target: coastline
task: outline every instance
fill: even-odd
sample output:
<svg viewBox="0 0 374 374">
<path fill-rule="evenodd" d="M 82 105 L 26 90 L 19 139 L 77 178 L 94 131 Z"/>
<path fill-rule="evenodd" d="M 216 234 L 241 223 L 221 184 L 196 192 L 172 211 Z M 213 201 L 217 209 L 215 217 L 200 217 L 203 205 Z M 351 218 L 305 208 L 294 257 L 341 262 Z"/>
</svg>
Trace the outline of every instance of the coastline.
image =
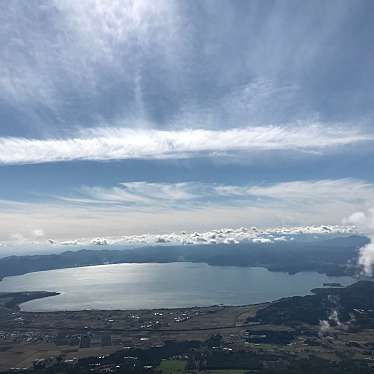
<svg viewBox="0 0 374 374">
<path fill-rule="evenodd" d="M 39 291 L 26 291 L 24 292 L 0 292 L 0 309 L 3 308 L 20 311 L 21 310 L 20 305 L 27 302 L 32 300 L 55 296 L 61 295 L 59 292 Z"/>
</svg>

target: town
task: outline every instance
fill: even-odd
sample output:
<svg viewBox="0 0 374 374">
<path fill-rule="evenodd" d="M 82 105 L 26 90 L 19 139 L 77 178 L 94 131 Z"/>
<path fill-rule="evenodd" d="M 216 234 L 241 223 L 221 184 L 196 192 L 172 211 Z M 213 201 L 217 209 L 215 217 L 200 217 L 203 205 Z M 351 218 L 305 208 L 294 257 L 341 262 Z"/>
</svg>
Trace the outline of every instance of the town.
<svg viewBox="0 0 374 374">
<path fill-rule="evenodd" d="M 0 371 L 11 372 L 28 370 L 42 372 L 51 368 L 59 367 L 68 372 L 76 370 L 95 372 L 119 372 L 153 372 L 159 370 L 166 373 L 169 366 L 182 367 L 182 372 L 219 369 L 254 370 L 265 372 L 281 368 L 289 370 L 305 360 L 318 358 L 320 367 L 350 363 L 351 370 L 373 370 L 374 364 L 372 350 L 374 346 L 373 309 L 369 308 L 366 297 L 351 299 L 351 293 L 371 291 L 374 284 L 370 282 L 360 282 L 347 288 L 316 290 L 313 296 L 281 299 L 277 302 L 243 306 L 219 306 L 171 309 L 125 311 L 119 310 L 96 310 L 61 312 L 21 312 L 17 306 L 1 308 L 0 333 Z M 344 306 L 347 302 L 352 308 L 349 313 L 351 320 L 344 320 L 344 309 L 341 321 L 332 316 L 317 324 L 306 320 L 307 316 L 287 314 L 301 308 L 315 298 L 321 298 L 339 291 Z M 320 319 L 319 312 L 311 309 L 310 313 Z M 275 321 L 279 316 L 284 320 Z"/>
</svg>

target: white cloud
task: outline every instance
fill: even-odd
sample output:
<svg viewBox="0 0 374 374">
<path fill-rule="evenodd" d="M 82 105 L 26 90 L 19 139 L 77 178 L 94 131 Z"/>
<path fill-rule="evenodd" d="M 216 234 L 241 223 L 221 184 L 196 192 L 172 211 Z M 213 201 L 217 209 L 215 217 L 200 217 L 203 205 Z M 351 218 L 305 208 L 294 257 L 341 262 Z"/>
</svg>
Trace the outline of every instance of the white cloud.
<svg viewBox="0 0 374 374">
<path fill-rule="evenodd" d="M 154 4 L 148 1 L 138 1 L 84 0 L 79 1 L 57 0 L 47 3 L 38 1 L 32 4 L 15 1 L 5 5 L 0 17 L 2 27 L 0 35 L 2 55 L 0 63 L 0 97 L 11 104 L 20 106 L 38 103 L 51 109 L 57 114 L 63 102 L 70 99 L 63 95 L 68 91 L 70 95 L 95 95 L 107 80 L 109 74 L 131 85 L 133 79 L 132 75 L 140 63 L 134 57 L 133 49 L 135 44 L 138 56 L 153 46 L 159 51 L 159 55 L 165 55 L 164 64 L 170 54 L 170 48 L 174 48 L 178 25 L 178 17 L 174 17 L 176 12 L 176 4 L 161 0 Z"/>
<path fill-rule="evenodd" d="M 26 238 L 20 233 L 15 233 L 10 235 L 11 241 L 13 241 L 17 243 L 21 243 L 21 244 L 26 242 Z"/>
<path fill-rule="evenodd" d="M 195 206 L 220 205 L 224 206 L 237 205 L 245 206 L 249 205 L 283 207 L 297 206 L 301 209 L 310 208 L 318 208 L 318 204 L 328 205 L 335 204 L 339 206 L 351 207 L 364 206 L 374 198 L 374 185 L 363 181 L 348 178 L 335 180 L 299 181 L 285 182 L 267 185 L 248 185 L 240 186 L 224 185 L 194 182 L 172 183 L 132 182 L 126 182 L 114 187 L 81 187 L 79 196 L 65 197 L 58 197 L 63 200 L 71 203 L 92 204 L 127 204 L 132 206 L 147 207 L 153 208 L 158 207 L 178 206 L 186 208 Z M 356 224 L 362 226 L 361 221 L 366 220 L 366 216 L 360 217 L 365 213 L 355 213 L 349 220 L 348 224 Z"/>
<path fill-rule="evenodd" d="M 351 202 L 356 201 L 366 201 L 374 197 L 374 189 L 373 185 L 365 182 L 348 178 L 347 179 L 329 180 L 305 181 L 299 181 L 287 182 L 265 186 L 258 186 L 250 187 L 244 191 L 248 194 L 252 194 L 258 196 L 279 199 L 288 199 L 296 201 L 301 200 L 305 202 L 320 201 L 322 199 L 325 201 L 333 201 L 335 200 Z"/>
<path fill-rule="evenodd" d="M 77 239 L 63 240 L 58 240 L 50 239 L 32 243 L 34 244 L 60 246 L 84 246 L 88 245 L 109 246 L 135 246 L 158 245 L 172 245 L 227 244 L 236 244 L 248 242 L 259 244 L 272 244 L 279 241 L 286 242 L 294 239 L 300 236 L 326 237 L 330 235 L 350 235 L 355 232 L 353 227 L 345 226 L 298 226 L 296 227 L 277 227 L 262 229 L 258 229 L 255 227 L 226 228 L 214 229 L 207 231 L 185 231 L 157 234 L 146 233 L 135 235 L 122 235 L 90 238 L 86 237 Z M 8 246 L 12 244 L 24 244 L 28 243 L 24 237 L 18 235 L 11 240 L 3 244 Z"/>
<path fill-rule="evenodd" d="M 169 202 L 176 202 L 189 201 L 200 196 L 196 194 L 201 192 L 197 188 L 201 185 L 197 183 L 176 183 L 172 184 L 164 183 L 152 183 L 141 181 L 143 182 L 131 182 L 121 183 L 119 187 L 108 188 L 96 187 L 85 187 L 81 189 L 82 195 L 89 198 L 77 201 L 89 201 L 95 203 L 105 202 L 120 203 L 126 203 L 146 205 L 162 205 Z"/>
<path fill-rule="evenodd" d="M 255 243 L 269 244 L 273 242 L 270 238 L 267 238 L 257 237 L 252 240 Z"/>
<path fill-rule="evenodd" d="M 343 220 L 343 224 L 355 225 L 365 232 L 368 233 L 374 232 L 374 210 L 373 208 L 369 208 L 364 211 L 359 211 L 355 212 L 348 217 Z"/>
<path fill-rule="evenodd" d="M 373 275 L 374 259 L 374 245 L 373 240 L 374 236 L 370 238 L 371 242 L 370 243 L 360 249 L 360 254 L 359 258 L 358 263 L 363 269 L 365 274 L 371 276 Z"/>
<path fill-rule="evenodd" d="M 83 132 L 72 138 L 46 139 L 35 139 L 6 137 L 0 138 L 0 164 L 37 163 L 76 160 L 96 160 L 152 158 L 175 158 L 192 157 L 203 154 L 214 155 L 218 153 L 265 151 L 274 150 L 309 151 L 321 151 L 333 147 L 374 140 L 374 134 L 333 127 L 323 127 L 320 123 L 288 127 L 272 126 L 218 130 L 190 129 L 172 131 L 168 130 L 101 128 Z"/>
<path fill-rule="evenodd" d="M 32 236 L 34 236 L 36 238 L 41 238 L 45 236 L 45 234 L 43 230 L 41 229 L 35 229 L 31 231 Z"/>
<path fill-rule="evenodd" d="M 256 124 L 277 123 L 314 118 L 320 113 L 322 118 L 343 118 L 328 111 L 332 105 L 323 99 L 326 94 L 334 97 L 333 102 L 341 103 L 341 94 L 347 103 L 347 91 L 360 102 L 355 89 L 341 91 L 336 86 L 336 58 L 326 61 L 320 56 L 325 56 L 327 51 L 341 59 L 340 55 L 331 51 L 330 44 L 338 50 L 342 41 L 335 36 L 346 30 L 345 22 L 351 22 L 352 8 L 345 5 L 322 8 L 310 6 L 301 7 L 299 17 L 295 19 L 292 6 L 267 5 L 263 7 L 252 3 L 243 13 L 240 6 L 227 3 L 218 14 L 213 3 L 189 5 L 174 1 L 122 0 L 53 0 L 32 2 L 12 1 L 3 6 L 0 16 L 0 98 L 5 110 L 5 133 L 20 134 L 27 129 L 27 134 L 57 136 L 71 128 L 99 125 L 104 122 L 135 127 L 136 121 L 151 120 L 153 128 L 216 128 L 241 127 Z M 74 133 L 70 139 L 43 139 L 41 144 L 35 139 L 21 139 L 9 147 L 20 145 L 19 157 L 2 159 L 2 163 L 41 162 L 57 160 L 150 157 L 144 149 L 116 152 L 109 143 L 100 146 L 101 139 L 76 139 Z M 342 133 L 332 131 L 327 145 L 351 143 Z M 311 134 L 309 144 L 315 139 L 314 148 L 322 149 L 327 140 Z M 175 150 L 156 148 L 150 156 L 163 157 Z M 360 118 L 367 118 L 353 99 L 348 107 L 357 107 Z M 285 149 L 276 140 L 273 146 L 270 141 L 265 148 Z M 22 156 L 22 147 L 30 147 L 30 157 Z M 289 144 L 289 148 L 311 148 L 310 145 Z M 113 148 L 128 148 L 127 142 L 118 142 Z M 226 27 L 232 24 L 234 13 L 239 27 Z M 198 147 L 198 151 L 211 152 L 210 148 Z M 212 150 L 219 152 L 228 148 L 219 146 Z M 345 50 L 348 55 L 353 48 L 350 44 Z M 331 72 L 333 85 L 326 77 Z M 348 78 L 347 87 L 353 83 Z M 261 19 L 260 23 L 251 20 Z M 330 43 L 333 36 L 335 43 Z"/>
<path fill-rule="evenodd" d="M 348 224 L 352 224 L 356 226 L 370 238 L 370 243 L 360 248 L 360 255 L 358 260 L 358 264 L 362 269 L 365 274 L 372 276 L 374 272 L 374 209 L 368 209 L 364 211 L 359 211 L 355 212 L 343 221 L 343 223 Z"/>
<path fill-rule="evenodd" d="M 111 188 L 95 187 L 86 187 L 79 191 L 79 195 L 57 198 L 41 203 L 0 203 L 1 208 L 0 217 L 2 224 L 0 228 L 0 240 L 9 240 L 9 232 L 17 232 L 30 241 L 46 241 L 46 237 L 30 236 L 30 232 L 36 228 L 43 228 L 50 238 L 60 241 L 69 241 L 73 238 L 105 238 L 112 236 L 179 231 L 208 230 L 215 227 L 247 227 L 253 225 L 260 227 L 282 226 L 284 232 L 286 227 L 320 225 L 339 225 L 342 221 L 342 217 L 347 217 L 356 212 L 365 211 L 374 199 L 374 185 L 358 180 L 350 179 L 335 180 L 303 181 L 287 182 L 264 186 L 227 186 L 189 182 L 169 184 L 165 183 L 129 182 Z M 346 220 L 344 224 L 358 226 L 362 231 L 366 232 L 359 223 L 361 215 L 354 214 L 355 220 Z M 207 242 L 220 241 L 219 236 L 199 238 Z M 330 226 L 321 226 L 327 234 L 330 230 Z M 238 239 L 228 234 L 225 239 Z"/>
</svg>

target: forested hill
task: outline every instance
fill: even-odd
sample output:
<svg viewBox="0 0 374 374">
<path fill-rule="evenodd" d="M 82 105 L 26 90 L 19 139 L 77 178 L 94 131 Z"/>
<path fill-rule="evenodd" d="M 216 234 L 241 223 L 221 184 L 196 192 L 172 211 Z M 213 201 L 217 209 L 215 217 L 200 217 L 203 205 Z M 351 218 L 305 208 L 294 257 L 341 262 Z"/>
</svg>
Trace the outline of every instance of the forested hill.
<svg viewBox="0 0 374 374">
<path fill-rule="evenodd" d="M 84 249 L 76 251 L 68 251 L 58 254 L 23 256 L 8 256 L 0 259 L 0 278 L 12 275 L 18 275 L 37 271 L 113 263 L 161 263 L 186 261 L 206 263 L 211 265 L 264 267 L 273 271 L 282 271 L 293 273 L 304 271 L 316 271 L 330 275 L 337 275 L 354 274 L 357 270 L 354 265 L 357 259 L 359 248 L 370 241 L 364 236 L 350 236 L 324 240 L 320 240 L 312 242 L 280 242 L 268 244 L 250 243 L 205 245 L 163 246 L 154 246 L 132 249 Z"/>
<path fill-rule="evenodd" d="M 253 321 L 270 324 L 295 325 L 302 323 L 314 324 L 318 325 L 322 321 L 327 321 L 332 326 L 348 321 L 357 328 L 368 328 L 372 329 L 374 326 L 374 282 L 370 281 L 360 281 L 344 288 L 331 288 L 317 289 L 313 290 L 314 295 L 300 296 L 285 298 L 271 304 L 267 307 L 259 311 L 254 318 L 249 318 L 249 321 Z M 350 326 L 339 326 L 346 329 Z"/>
</svg>

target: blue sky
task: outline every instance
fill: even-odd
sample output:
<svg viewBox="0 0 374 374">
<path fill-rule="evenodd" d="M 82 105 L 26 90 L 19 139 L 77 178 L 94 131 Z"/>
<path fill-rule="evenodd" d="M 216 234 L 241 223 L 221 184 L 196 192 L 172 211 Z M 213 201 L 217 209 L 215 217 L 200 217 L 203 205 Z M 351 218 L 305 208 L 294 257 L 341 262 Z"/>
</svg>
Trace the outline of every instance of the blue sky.
<svg viewBox="0 0 374 374">
<path fill-rule="evenodd" d="M 374 7 L 373 1 L 207 1 L 192 2 L 172 1 L 58 0 L 26 2 L 15 0 L 3 3 L 0 23 L 0 242 L 22 242 L 52 238 L 68 240 L 73 238 L 208 229 L 219 227 L 340 224 L 354 212 L 371 209 L 374 196 L 374 130 L 373 126 L 374 78 L 374 47 L 372 42 Z"/>
</svg>

